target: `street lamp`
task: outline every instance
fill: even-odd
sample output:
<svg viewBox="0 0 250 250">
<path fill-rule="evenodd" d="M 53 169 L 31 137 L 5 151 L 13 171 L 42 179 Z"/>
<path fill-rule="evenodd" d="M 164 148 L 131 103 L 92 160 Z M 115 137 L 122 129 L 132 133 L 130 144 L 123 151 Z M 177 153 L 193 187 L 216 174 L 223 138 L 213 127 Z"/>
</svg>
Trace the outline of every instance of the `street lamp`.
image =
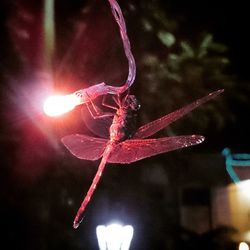
<svg viewBox="0 0 250 250">
<path fill-rule="evenodd" d="M 123 226 L 118 224 L 111 224 L 107 226 L 101 225 L 100 225 L 96 227 L 96 232 L 98 241 L 99 249 L 102 250 L 129 250 L 130 245 L 133 235 L 133 228 L 131 225 L 127 225 Z"/>
</svg>

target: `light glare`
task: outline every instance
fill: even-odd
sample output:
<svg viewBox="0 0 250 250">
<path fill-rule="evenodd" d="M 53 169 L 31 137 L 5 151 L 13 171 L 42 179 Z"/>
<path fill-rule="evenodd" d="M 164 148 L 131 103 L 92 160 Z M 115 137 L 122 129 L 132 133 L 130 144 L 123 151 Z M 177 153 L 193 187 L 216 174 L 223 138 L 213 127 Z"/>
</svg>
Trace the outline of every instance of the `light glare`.
<svg viewBox="0 0 250 250">
<path fill-rule="evenodd" d="M 122 242 L 121 250 L 128 250 L 130 246 L 131 241 L 133 236 L 133 227 L 129 225 L 123 227 Z"/>
<path fill-rule="evenodd" d="M 239 250 L 249 250 L 249 247 L 247 243 L 245 242 L 241 242 L 239 245 Z"/>
<path fill-rule="evenodd" d="M 101 225 L 97 226 L 96 231 L 99 247 L 100 250 L 129 250 L 130 245 L 133 235 L 133 227 L 129 225 L 124 226 L 117 224 L 111 224 L 107 226 L 105 226 Z"/>
<path fill-rule="evenodd" d="M 59 116 L 72 110 L 78 105 L 78 100 L 76 96 L 72 94 L 71 95 L 59 96 L 61 95 L 50 96 L 49 99 L 48 97 L 44 103 L 43 109 L 46 115 L 53 117 L 55 116 Z"/>
<path fill-rule="evenodd" d="M 237 184 L 237 187 L 243 199 L 250 201 L 250 180 L 244 180 L 246 181 L 242 181 Z"/>
<path fill-rule="evenodd" d="M 248 242 L 250 242 L 250 230 L 248 231 L 246 231 L 243 235 L 243 239 Z"/>
<path fill-rule="evenodd" d="M 96 231 L 98 241 L 99 247 L 100 250 L 106 250 L 106 227 L 102 225 L 98 225 L 100 226 L 97 226 Z"/>
</svg>

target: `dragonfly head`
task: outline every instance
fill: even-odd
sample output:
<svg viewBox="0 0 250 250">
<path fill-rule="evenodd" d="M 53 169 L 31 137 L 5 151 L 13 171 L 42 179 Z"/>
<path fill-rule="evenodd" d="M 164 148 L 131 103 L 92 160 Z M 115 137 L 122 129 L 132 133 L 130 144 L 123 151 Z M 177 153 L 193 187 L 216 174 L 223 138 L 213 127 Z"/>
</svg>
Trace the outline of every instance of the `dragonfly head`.
<svg viewBox="0 0 250 250">
<path fill-rule="evenodd" d="M 135 111 L 139 110 L 141 105 L 140 104 L 136 97 L 134 96 L 136 95 L 129 95 L 125 97 L 123 105 L 124 105 L 124 107 L 133 111 Z"/>
</svg>

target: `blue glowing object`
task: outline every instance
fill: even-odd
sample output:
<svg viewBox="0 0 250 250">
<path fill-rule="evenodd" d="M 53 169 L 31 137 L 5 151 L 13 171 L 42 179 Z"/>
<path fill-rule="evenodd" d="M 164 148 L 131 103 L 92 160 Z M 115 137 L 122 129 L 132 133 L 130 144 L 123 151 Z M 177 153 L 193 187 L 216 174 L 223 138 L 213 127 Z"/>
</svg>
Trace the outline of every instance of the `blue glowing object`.
<svg viewBox="0 0 250 250">
<path fill-rule="evenodd" d="M 241 181 L 239 177 L 234 170 L 233 167 L 250 167 L 250 154 L 245 153 L 237 154 L 232 154 L 230 149 L 229 148 L 225 148 L 224 150 L 223 148 L 222 155 L 225 157 L 226 169 L 229 175 L 234 182 L 235 183 L 237 183 Z"/>
</svg>

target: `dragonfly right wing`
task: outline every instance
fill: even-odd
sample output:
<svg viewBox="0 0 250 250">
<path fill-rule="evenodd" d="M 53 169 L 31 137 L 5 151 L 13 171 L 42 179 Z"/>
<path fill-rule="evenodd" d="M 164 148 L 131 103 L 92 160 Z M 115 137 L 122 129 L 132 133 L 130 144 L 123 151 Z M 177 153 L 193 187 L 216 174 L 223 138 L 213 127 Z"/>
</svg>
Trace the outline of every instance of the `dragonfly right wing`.
<svg viewBox="0 0 250 250">
<path fill-rule="evenodd" d="M 204 137 L 199 135 L 190 135 L 186 136 L 181 136 L 167 137 L 156 139 L 131 140 L 127 140 L 123 142 L 116 145 L 112 151 L 108 159 L 108 162 L 113 163 L 122 163 L 126 164 L 130 163 L 149 157 L 163 153 L 191 146 L 196 145 L 204 141 Z"/>
<path fill-rule="evenodd" d="M 89 160 L 93 160 L 91 161 L 97 160 L 101 157 L 105 149 L 108 140 L 100 138 L 91 137 L 86 135 L 76 134 L 72 134 L 74 135 L 69 135 L 62 138 L 61 140 L 62 142 L 69 151 L 75 156 L 80 159 Z"/>
<path fill-rule="evenodd" d="M 206 96 L 199 99 L 181 108 L 162 117 L 143 126 L 139 128 L 133 137 L 134 139 L 141 138 L 146 138 L 156 133 L 167 126 L 171 123 L 177 120 L 191 111 L 196 108 L 223 92 L 224 91 L 223 89 L 211 93 Z"/>
</svg>

